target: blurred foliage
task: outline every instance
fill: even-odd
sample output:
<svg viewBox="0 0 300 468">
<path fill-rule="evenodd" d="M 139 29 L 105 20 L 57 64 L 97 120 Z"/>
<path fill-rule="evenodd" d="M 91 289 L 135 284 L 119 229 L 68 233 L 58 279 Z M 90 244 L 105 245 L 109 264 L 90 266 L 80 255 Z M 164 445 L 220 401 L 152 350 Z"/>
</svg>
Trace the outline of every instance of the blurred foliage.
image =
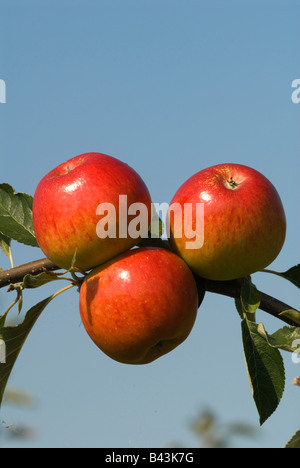
<svg viewBox="0 0 300 468">
<path fill-rule="evenodd" d="M 16 423 L 12 423 L 7 421 L 1 420 L 0 433 L 1 443 L 7 442 L 12 439 L 31 439 L 35 438 L 37 432 L 35 427 L 25 424 Z M 33 408 L 35 403 L 35 399 L 33 395 L 25 391 L 15 387 L 8 387 L 5 392 L 3 402 L 3 404 L 8 404 L 19 407 L 26 408 Z"/>
<path fill-rule="evenodd" d="M 248 438 L 255 438 L 257 435 L 257 431 L 255 427 L 247 423 L 241 422 L 230 422 L 225 424 L 221 424 L 216 415 L 210 410 L 204 410 L 190 423 L 190 429 L 199 441 L 199 446 L 203 448 L 223 448 L 230 447 L 231 445 L 232 438 L 236 436 Z"/>
<path fill-rule="evenodd" d="M 300 376 L 298 377 L 296 377 L 293 382 L 293 384 L 300 387 Z"/>
<path fill-rule="evenodd" d="M 243 422 L 235 421 L 223 424 L 219 420 L 215 413 L 208 409 L 206 409 L 199 412 L 199 413 L 188 425 L 188 427 L 196 438 L 197 442 L 196 444 L 190 446 L 197 448 L 228 448 L 233 446 L 233 438 L 237 436 L 247 438 L 251 438 L 253 439 L 257 437 L 258 433 L 257 429 L 253 425 Z M 180 444 L 175 444 L 176 447 L 184 447 Z"/>
</svg>

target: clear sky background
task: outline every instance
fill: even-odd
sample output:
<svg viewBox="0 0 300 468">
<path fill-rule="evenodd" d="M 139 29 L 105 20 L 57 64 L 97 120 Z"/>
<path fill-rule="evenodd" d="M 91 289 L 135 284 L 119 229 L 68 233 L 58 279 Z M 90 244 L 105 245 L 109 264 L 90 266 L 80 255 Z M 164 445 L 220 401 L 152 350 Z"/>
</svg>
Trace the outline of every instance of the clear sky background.
<svg viewBox="0 0 300 468">
<path fill-rule="evenodd" d="M 179 0 L 0 0 L 0 77 L 7 85 L 6 104 L 0 104 L 0 182 L 8 182 L 18 191 L 33 194 L 40 179 L 61 162 L 84 152 L 97 151 L 115 156 L 131 165 L 145 181 L 155 202 L 169 202 L 179 186 L 195 172 L 217 163 L 234 162 L 252 166 L 269 178 L 280 193 L 287 215 L 288 229 L 285 247 L 272 265 L 273 270 L 283 271 L 299 262 L 299 148 L 300 105 L 291 101 L 291 82 L 300 76 L 300 2 L 295 0 L 251 0 L 247 1 Z M 234 447 L 282 447 L 300 426 L 300 390 L 291 383 L 300 373 L 300 364 L 293 364 L 290 354 L 283 354 L 286 368 L 286 389 L 278 409 L 260 429 L 248 381 L 241 342 L 240 321 L 232 300 L 208 293 L 199 311 L 197 322 L 188 340 L 171 353 L 147 366 L 128 366 L 114 362 L 99 351 L 86 334 L 79 317 L 77 292 L 72 290 L 59 297 L 47 307 L 32 331 L 18 359 L 9 383 L 32 393 L 36 398 L 35 407 L 23 410 L 7 405 L 3 406 L 0 419 L 9 424 L 23 423 L 35 426 L 39 432 L 34 440 L 5 442 L 6 447 L 167 447 L 171 442 L 193 447 L 198 443 L 187 426 L 201 410 L 209 407 L 223 424 L 239 420 L 259 428 L 256 440 L 234 438 Z M 260 273 L 252 276 L 257 287 L 295 307 L 299 307 L 299 290 L 282 279 Z M 62 286 L 56 283 L 27 293 L 24 298 L 24 311 Z M 41 250 L 13 244 L 15 265 L 43 257 Z M 285 325 L 261 312 L 258 316 L 270 333 Z M 0 301 L 2 312 L 14 298 L 1 289 Z M 0 263 L 3 268 L 9 267 L 7 258 L 0 253 Z"/>
</svg>

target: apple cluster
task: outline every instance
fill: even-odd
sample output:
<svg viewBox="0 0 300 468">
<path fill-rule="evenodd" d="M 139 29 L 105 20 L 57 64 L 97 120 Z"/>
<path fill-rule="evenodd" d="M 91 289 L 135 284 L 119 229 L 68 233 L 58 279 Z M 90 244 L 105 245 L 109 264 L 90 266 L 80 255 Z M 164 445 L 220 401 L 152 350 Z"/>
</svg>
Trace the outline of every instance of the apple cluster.
<svg viewBox="0 0 300 468">
<path fill-rule="evenodd" d="M 129 364 L 146 364 L 167 353 L 186 340 L 194 326 L 199 305 L 195 275 L 212 280 L 223 281 L 247 276 L 266 267 L 277 257 L 284 243 L 286 231 L 286 219 L 281 200 L 275 188 L 267 178 L 252 168 L 237 164 L 220 164 L 200 171 L 191 177 L 178 189 L 171 202 L 183 207 L 187 205 L 192 206 L 192 215 L 188 220 L 192 233 L 198 225 L 196 205 L 203 204 L 203 244 L 187 249 L 190 240 L 183 231 L 181 236 L 176 235 L 175 216 L 171 211 L 166 215 L 169 228 L 169 248 L 139 247 L 140 238 L 124 235 L 124 225 L 120 236 L 119 196 L 126 196 L 129 204 L 144 204 L 149 214 L 147 225 L 151 224 L 151 197 L 147 186 L 134 169 L 116 158 L 100 153 L 85 153 L 68 160 L 45 175 L 38 185 L 33 199 L 33 225 L 38 244 L 46 256 L 58 266 L 65 269 L 75 268 L 85 273 L 79 295 L 79 307 L 81 319 L 89 336 L 102 351 L 116 361 Z M 97 208 L 102 202 L 114 206 L 116 211 L 114 231 L 116 236 L 98 236 L 96 228 L 100 219 Z M 182 209 L 180 222 L 185 225 L 185 210 Z M 128 226 L 133 216 L 125 215 Z"/>
</svg>

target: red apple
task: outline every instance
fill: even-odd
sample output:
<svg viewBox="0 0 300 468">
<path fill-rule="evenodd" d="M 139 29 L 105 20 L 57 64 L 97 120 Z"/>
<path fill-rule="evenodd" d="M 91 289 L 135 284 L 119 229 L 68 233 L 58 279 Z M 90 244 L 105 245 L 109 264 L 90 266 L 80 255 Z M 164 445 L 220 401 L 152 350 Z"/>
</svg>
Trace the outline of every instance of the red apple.
<svg viewBox="0 0 300 468">
<path fill-rule="evenodd" d="M 243 165 L 227 163 L 210 167 L 195 174 L 182 185 L 174 196 L 171 203 L 168 216 L 170 243 L 176 253 L 180 255 L 195 273 L 207 279 L 220 280 L 231 280 L 249 275 L 268 266 L 278 255 L 284 243 L 286 232 L 286 219 L 281 200 L 275 188 L 265 176 L 251 168 Z M 174 214 L 171 209 L 173 203 L 179 209 L 178 214 Z M 177 223 L 182 224 L 181 234 L 179 233 Z M 189 217 L 188 203 L 193 209 Z M 199 210 L 196 216 L 196 209 L 197 203 Z M 190 236 L 193 232 L 194 240 Z M 195 241 L 196 237 L 197 232 L 198 242 Z"/>
<path fill-rule="evenodd" d="M 123 213 L 119 209 L 120 196 L 125 196 L 128 206 L 138 202 L 147 208 L 147 230 L 151 219 L 151 197 L 145 184 L 139 175 L 128 165 L 113 157 L 99 153 L 87 153 L 75 157 L 65 162 L 54 169 L 43 178 L 38 185 L 34 195 L 33 206 L 33 225 L 38 244 L 46 256 L 60 267 L 68 269 L 71 265 L 73 257 L 76 251 L 76 259 L 75 266 L 83 270 L 88 270 L 119 254 L 135 245 L 139 241 L 128 234 L 127 228 L 133 217 L 126 214 L 127 206 L 123 206 Z M 101 218 L 97 210 L 100 205 L 115 208 L 115 213 L 111 212 L 108 220 L 111 230 L 110 235 L 101 239 L 96 229 Z M 122 233 L 119 220 L 123 220 Z"/>
<path fill-rule="evenodd" d="M 183 260 L 173 252 L 160 248 L 143 247 L 132 249 L 92 271 L 85 279 L 81 287 L 79 303 L 82 322 L 89 336 L 102 351 L 116 361 L 129 364 L 146 364 L 169 352 L 183 342 L 189 335 L 195 322 L 198 306 L 198 294 L 194 276 Z"/>
</svg>

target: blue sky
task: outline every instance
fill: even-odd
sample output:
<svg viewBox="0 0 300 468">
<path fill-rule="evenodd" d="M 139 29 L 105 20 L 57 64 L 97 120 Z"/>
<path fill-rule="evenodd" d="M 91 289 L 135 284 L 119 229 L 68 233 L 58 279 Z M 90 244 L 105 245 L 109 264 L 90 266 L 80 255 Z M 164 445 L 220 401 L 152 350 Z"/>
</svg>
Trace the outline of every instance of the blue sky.
<svg viewBox="0 0 300 468">
<path fill-rule="evenodd" d="M 288 225 L 286 243 L 271 268 L 283 271 L 299 262 L 299 139 L 300 105 L 291 102 L 292 80 L 300 78 L 299 57 L 299 1 L 139 0 L 26 0 L 0 0 L 0 78 L 6 82 L 6 104 L 0 104 L 0 142 L 1 182 L 8 182 L 18 191 L 33 194 L 40 179 L 61 162 L 84 152 L 97 151 L 117 157 L 135 168 L 147 184 L 155 203 L 170 202 L 177 188 L 195 172 L 217 163 L 234 162 L 249 165 L 263 173 L 276 186 L 285 207 Z M 222 423 L 240 420 L 253 424 L 260 430 L 257 440 L 234 439 L 234 447 L 282 447 L 299 427 L 299 389 L 290 383 L 300 373 L 300 366 L 292 363 L 290 354 L 283 354 L 286 367 L 286 389 L 278 409 L 261 429 L 248 382 L 242 348 L 239 318 L 230 299 L 208 294 L 199 310 L 196 324 L 188 340 L 173 352 L 148 366 L 126 366 L 110 360 L 93 345 L 80 324 L 77 293 L 73 290 L 59 297 L 45 310 L 29 337 L 14 368 L 10 383 L 34 394 L 38 402 L 33 409 L 21 410 L 7 405 L 2 408 L 1 419 L 9 423 L 23 422 L 38 427 L 38 437 L 31 441 L 6 443 L 13 447 L 163 447 L 175 441 L 192 448 L 197 442 L 187 427 L 189 423 L 203 408 L 212 408 Z M 296 307 L 299 302 L 299 291 L 284 280 L 259 273 L 252 278 L 259 288 Z M 15 265 L 43 257 L 41 250 L 13 244 Z M 26 294 L 23 308 L 28 308 L 57 289 L 56 284 Z M 260 312 L 258 317 L 270 333 L 282 324 Z M 12 300 L 2 289 L 0 299 L 3 311 Z M 8 260 L 1 254 L 1 267 L 8 267 Z"/>
</svg>

